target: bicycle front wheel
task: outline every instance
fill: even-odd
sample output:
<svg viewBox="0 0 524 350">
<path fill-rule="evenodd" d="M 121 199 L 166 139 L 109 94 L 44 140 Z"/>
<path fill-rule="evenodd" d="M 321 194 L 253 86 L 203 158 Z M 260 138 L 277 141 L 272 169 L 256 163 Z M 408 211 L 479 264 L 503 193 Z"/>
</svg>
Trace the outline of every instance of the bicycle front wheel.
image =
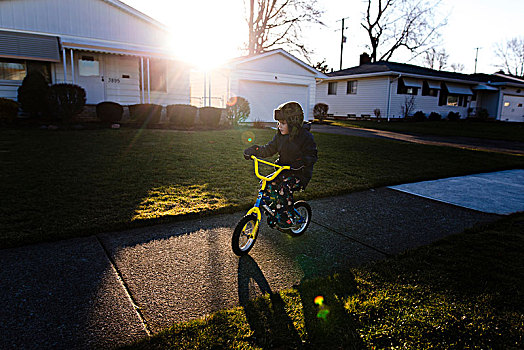
<svg viewBox="0 0 524 350">
<path fill-rule="evenodd" d="M 242 256 L 248 254 L 252 248 L 256 240 L 258 231 L 257 222 L 257 216 L 251 214 L 245 216 L 240 220 L 235 229 L 232 238 L 232 249 L 234 253 L 238 256 Z"/>
</svg>

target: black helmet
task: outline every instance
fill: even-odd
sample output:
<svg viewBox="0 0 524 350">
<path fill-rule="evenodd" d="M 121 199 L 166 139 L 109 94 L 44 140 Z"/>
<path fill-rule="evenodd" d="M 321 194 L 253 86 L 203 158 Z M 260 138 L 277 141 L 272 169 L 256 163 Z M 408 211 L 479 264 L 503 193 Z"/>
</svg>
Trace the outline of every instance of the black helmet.
<svg viewBox="0 0 524 350">
<path fill-rule="evenodd" d="M 278 121 L 283 120 L 288 124 L 289 128 L 290 138 L 293 138 L 299 131 L 303 124 L 304 118 L 304 114 L 302 108 L 299 103 L 293 101 L 287 102 L 281 105 L 276 109 L 274 111 L 274 119 Z"/>
</svg>

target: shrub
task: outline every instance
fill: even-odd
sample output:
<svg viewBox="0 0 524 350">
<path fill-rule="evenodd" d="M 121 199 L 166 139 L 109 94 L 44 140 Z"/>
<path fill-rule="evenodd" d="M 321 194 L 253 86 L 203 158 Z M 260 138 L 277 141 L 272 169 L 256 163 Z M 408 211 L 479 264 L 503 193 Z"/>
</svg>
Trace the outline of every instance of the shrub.
<svg viewBox="0 0 524 350">
<path fill-rule="evenodd" d="M 218 127 L 220 120 L 222 112 L 222 109 L 214 107 L 203 107 L 199 109 L 201 122 L 206 126 L 208 126 L 214 128 Z"/>
<path fill-rule="evenodd" d="M 418 111 L 416 112 L 415 112 L 412 118 L 413 121 L 418 122 L 426 121 L 427 120 L 426 115 L 423 111 Z"/>
<path fill-rule="evenodd" d="M 314 111 L 314 117 L 318 119 L 321 123 L 324 119 L 326 119 L 328 115 L 328 111 L 329 107 L 327 104 L 321 103 L 317 103 L 314 107 L 313 113 Z"/>
<path fill-rule="evenodd" d="M 442 118 L 441 114 L 440 114 L 436 112 L 431 112 L 429 115 L 428 119 L 431 121 L 440 121 Z"/>
<path fill-rule="evenodd" d="M 49 86 L 44 77 L 40 72 L 35 71 L 27 74 L 27 75 L 23 80 L 22 84 L 18 89 L 18 96 L 17 98 L 23 111 L 27 113 L 32 117 L 36 117 L 47 113 L 47 95 L 49 90 Z"/>
<path fill-rule="evenodd" d="M 150 123 L 159 123 L 161 115 L 162 110 L 162 106 L 157 104 L 135 104 L 129 106 L 130 117 L 130 121 L 146 125 Z"/>
<path fill-rule="evenodd" d="M 381 110 L 379 108 L 375 108 L 373 112 L 376 118 L 380 118 L 381 114 Z"/>
<path fill-rule="evenodd" d="M 246 98 L 240 97 L 233 97 L 227 102 L 226 113 L 227 118 L 231 121 L 233 125 L 237 125 L 241 122 L 243 122 L 249 117 L 250 113 L 250 105 Z"/>
<path fill-rule="evenodd" d="M 97 116 L 101 121 L 115 123 L 120 121 L 122 117 L 123 113 L 123 107 L 119 104 L 115 102 L 105 101 L 97 104 L 96 108 L 96 112 Z"/>
<path fill-rule="evenodd" d="M 47 100 L 50 113 L 57 118 L 66 121 L 70 120 L 75 115 L 79 114 L 84 108 L 86 101 L 86 94 L 84 89 L 78 85 L 72 84 L 61 83 L 52 85 L 49 89 Z"/>
<path fill-rule="evenodd" d="M 484 121 L 488 119 L 489 115 L 488 111 L 484 107 L 477 112 L 477 118 L 480 120 L 484 120 Z"/>
<path fill-rule="evenodd" d="M 460 119 L 460 114 L 457 112 L 449 112 L 447 116 L 447 119 L 450 121 L 455 121 Z"/>
<path fill-rule="evenodd" d="M 198 108 L 196 106 L 181 104 L 176 104 L 167 106 L 167 116 L 169 123 L 174 125 L 188 128 L 193 126 L 195 122 Z"/>
<path fill-rule="evenodd" d="M 265 129 L 265 123 L 259 120 L 255 120 L 253 123 L 253 128 L 258 129 Z"/>
<path fill-rule="evenodd" d="M 10 122 L 13 121 L 16 117 L 18 113 L 18 108 L 19 106 L 17 102 L 10 99 L 4 98 L 0 98 L 0 121 L 6 121 Z"/>
</svg>

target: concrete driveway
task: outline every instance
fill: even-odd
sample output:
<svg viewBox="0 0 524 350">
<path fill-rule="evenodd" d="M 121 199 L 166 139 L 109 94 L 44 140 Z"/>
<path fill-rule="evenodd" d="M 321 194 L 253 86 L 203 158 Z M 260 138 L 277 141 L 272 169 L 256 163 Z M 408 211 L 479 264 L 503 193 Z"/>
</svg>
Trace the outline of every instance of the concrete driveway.
<svg viewBox="0 0 524 350">
<path fill-rule="evenodd" d="M 458 181 L 442 180 L 440 191 L 434 182 L 425 185 L 417 184 L 376 189 L 325 199 L 310 201 L 313 211 L 313 222 L 304 236 L 293 238 L 262 225 L 260 235 L 249 257 L 237 258 L 230 249 L 231 232 L 243 213 L 207 217 L 202 219 L 119 232 L 112 232 L 89 237 L 4 250 L 0 251 L 1 279 L 0 297 L 4 304 L 0 316 L 0 349 L 79 349 L 108 348 L 126 344 L 178 322 L 199 318 L 220 309 L 234 307 L 264 292 L 288 288 L 310 277 L 343 270 L 429 243 L 477 224 L 493 221 L 500 217 L 494 210 L 482 208 L 468 209 L 469 204 L 429 199 L 423 188 L 432 188 L 433 193 L 458 191 L 454 184 L 469 183 L 469 188 L 476 188 L 467 199 L 478 202 L 478 195 L 502 188 L 510 189 L 503 195 L 504 201 L 516 195 L 514 210 L 524 210 L 521 190 L 524 185 L 522 170 L 477 176 L 478 181 Z M 516 179 L 511 185 L 507 179 Z"/>
</svg>

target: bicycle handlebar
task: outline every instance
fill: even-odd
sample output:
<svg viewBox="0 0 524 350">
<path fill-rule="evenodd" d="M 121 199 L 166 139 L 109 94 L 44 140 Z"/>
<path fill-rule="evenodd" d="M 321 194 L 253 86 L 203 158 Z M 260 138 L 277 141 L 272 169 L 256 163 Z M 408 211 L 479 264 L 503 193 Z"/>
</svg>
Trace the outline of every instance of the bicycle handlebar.
<svg viewBox="0 0 524 350">
<path fill-rule="evenodd" d="M 250 158 L 254 160 L 255 168 L 255 173 L 258 178 L 264 180 L 268 181 L 272 181 L 274 179 L 284 170 L 291 170 L 290 166 L 283 166 L 263 160 L 258 158 L 253 155 Z M 261 175 L 260 174 L 258 170 L 258 164 L 259 162 L 272 166 L 276 167 L 277 169 L 276 171 L 269 176 L 265 176 Z"/>
</svg>

